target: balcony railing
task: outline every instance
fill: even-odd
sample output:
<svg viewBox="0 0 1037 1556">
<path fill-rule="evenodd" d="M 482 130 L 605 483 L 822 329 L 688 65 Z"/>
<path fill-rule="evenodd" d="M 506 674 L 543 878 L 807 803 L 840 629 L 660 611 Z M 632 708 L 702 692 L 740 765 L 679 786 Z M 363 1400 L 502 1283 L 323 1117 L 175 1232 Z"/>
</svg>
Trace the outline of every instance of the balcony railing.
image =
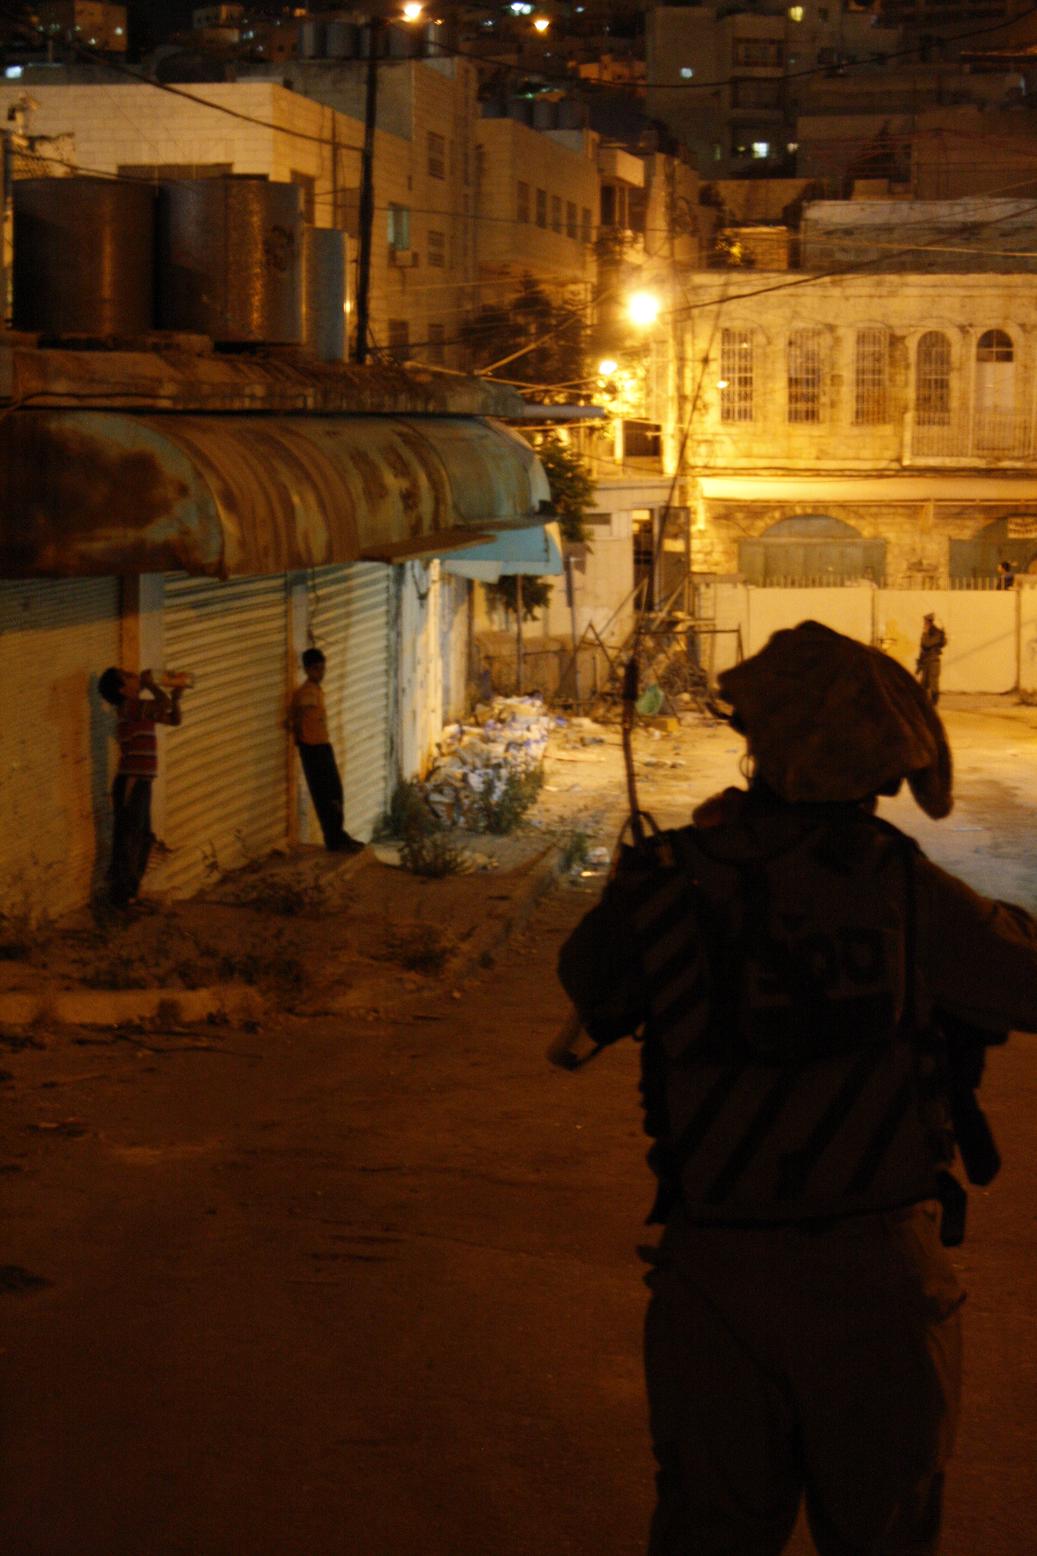
<svg viewBox="0 0 1037 1556">
<path fill-rule="evenodd" d="M 964 458 L 982 461 L 1020 461 L 1032 458 L 1034 451 L 1034 434 L 1032 418 L 1024 414 L 1007 411 L 977 411 L 970 420 L 959 416 L 949 417 L 944 424 L 925 422 L 909 417 L 907 426 L 909 458 L 944 459 L 953 462 Z"/>
</svg>

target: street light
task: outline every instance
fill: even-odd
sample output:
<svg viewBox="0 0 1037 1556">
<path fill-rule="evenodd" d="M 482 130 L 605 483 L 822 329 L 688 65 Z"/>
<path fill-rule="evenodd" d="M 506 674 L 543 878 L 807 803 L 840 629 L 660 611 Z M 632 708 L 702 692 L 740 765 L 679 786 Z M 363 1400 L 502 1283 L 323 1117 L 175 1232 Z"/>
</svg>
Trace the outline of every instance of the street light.
<svg viewBox="0 0 1037 1556">
<path fill-rule="evenodd" d="M 640 327 L 649 327 L 657 321 L 660 310 L 660 303 L 655 294 L 645 291 L 638 291 L 630 295 L 627 302 L 628 315 L 632 323 Z"/>
<path fill-rule="evenodd" d="M 411 23 L 419 21 L 423 14 L 424 7 L 420 0 L 407 0 L 402 9 L 402 16 L 405 21 Z"/>
<path fill-rule="evenodd" d="M 545 33 L 550 26 L 550 22 L 549 18 L 543 16 L 539 16 L 533 19 L 533 26 L 534 30 L 541 34 Z"/>
</svg>

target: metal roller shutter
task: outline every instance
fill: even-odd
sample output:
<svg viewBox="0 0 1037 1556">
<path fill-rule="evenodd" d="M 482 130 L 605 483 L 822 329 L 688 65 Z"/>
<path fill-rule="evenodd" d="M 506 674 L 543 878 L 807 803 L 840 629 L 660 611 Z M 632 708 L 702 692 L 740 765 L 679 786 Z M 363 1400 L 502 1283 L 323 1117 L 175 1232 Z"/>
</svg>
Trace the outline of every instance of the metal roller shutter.
<svg viewBox="0 0 1037 1556">
<path fill-rule="evenodd" d="M 315 569 L 311 577 L 311 623 L 315 641 L 328 658 L 324 687 L 330 735 L 343 777 L 346 830 L 367 841 L 388 806 L 389 794 L 392 712 L 392 661 L 390 640 L 392 567 L 383 564 L 359 563 Z"/>
<path fill-rule="evenodd" d="M 110 836 L 110 785 L 115 766 L 114 719 L 96 694 L 96 676 L 109 664 L 118 664 L 120 649 L 119 582 L 112 578 L 0 582 L 0 681 L 3 702 L 0 717 L 0 802 L 4 823 L 0 833 L 0 912 L 16 919 L 54 916 L 84 904 L 104 880 Z"/>
<path fill-rule="evenodd" d="M 210 872 L 225 871 L 288 843 L 288 739 L 284 726 L 287 689 L 287 594 L 284 574 L 219 581 L 171 575 L 165 585 L 164 648 L 166 666 L 194 671 L 197 685 L 184 695 L 184 724 L 166 737 L 163 756 L 166 771 L 163 840 L 171 852 L 156 873 L 156 882 L 179 893 L 196 890 Z"/>
</svg>

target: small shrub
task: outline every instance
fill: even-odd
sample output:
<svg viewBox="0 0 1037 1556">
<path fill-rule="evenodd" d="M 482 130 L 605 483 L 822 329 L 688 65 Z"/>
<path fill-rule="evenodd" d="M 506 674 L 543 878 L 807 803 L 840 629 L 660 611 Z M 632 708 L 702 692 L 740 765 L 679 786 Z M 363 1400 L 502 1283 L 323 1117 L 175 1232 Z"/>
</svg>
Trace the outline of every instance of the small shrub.
<svg viewBox="0 0 1037 1556">
<path fill-rule="evenodd" d="M 584 866 L 589 856 L 590 840 L 587 833 L 579 829 L 575 829 L 565 839 L 561 848 L 561 868 L 564 873 L 570 873 Z"/>
<path fill-rule="evenodd" d="M 406 838 L 412 830 L 420 830 L 434 823 L 435 819 L 423 796 L 419 785 L 412 781 L 403 781 L 398 784 L 393 794 L 389 809 L 378 824 L 375 835 L 379 840 Z"/>
<path fill-rule="evenodd" d="M 541 764 L 523 772 L 511 771 L 506 774 L 502 784 L 495 794 L 485 791 L 477 796 L 473 811 L 477 829 L 497 835 L 505 835 L 515 830 L 528 810 L 534 805 L 544 782 L 543 766 Z"/>
<path fill-rule="evenodd" d="M 400 863 L 412 873 L 429 878 L 441 878 L 463 872 L 468 864 L 464 848 L 431 816 L 423 828 L 414 827 L 404 836 L 400 852 Z"/>
</svg>

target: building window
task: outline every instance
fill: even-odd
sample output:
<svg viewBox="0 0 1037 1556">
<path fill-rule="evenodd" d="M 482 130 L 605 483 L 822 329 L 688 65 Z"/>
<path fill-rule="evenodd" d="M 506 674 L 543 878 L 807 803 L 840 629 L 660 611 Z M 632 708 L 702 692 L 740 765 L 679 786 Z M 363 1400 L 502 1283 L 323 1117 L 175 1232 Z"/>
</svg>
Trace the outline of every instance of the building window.
<svg viewBox="0 0 1037 1556">
<path fill-rule="evenodd" d="M 431 363 L 443 364 L 445 357 L 445 326 L 440 323 L 429 323 L 428 330 L 427 357 Z"/>
<path fill-rule="evenodd" d="M 541 228 L 547 228 L 547 195 L 545 189 L 536 188 L 536 225 Z"/>
<path fill-rule="evenodd" d="M 530 186 L 528 182 L 519 180 L 516 186 L 516 215 L 519 222 L 527 224 L 530 220 Z"/>
<path fill-rule="evenodd" d="M 445 137 L 438 133 L 429 131 L 427 135 L 427 170 L 429 177 L 441 179 L 446 178 L 446 144 Z"/>
<path fill-rule="evenodd" d="M 410 208 L 398 204 L 390 203 L 387 213 L 387 222 L 388 244 L 391 249 L 397 251 L 410 250 Z"/>
<path fill-rule="evenodd" d="M 823 330 L 815 327 L 796 330 L 789 335 L 787 351 L 787 420 L 791 423 L 818 423 L 821 419 Z"/>
<path fill-rule="evenodd" d="M 750 423 L 754 417 L 753 393 L 754 385 L 753 339 L 751 330 L 724 328 L 721 336 L 720 413 L 722 422 Z"/>
<path fill-rule="evenodd" d="M 574 202 L 567 202 L 566 207 L 566 233 L 569 238 L 575 240 L 577 237 L 577 208 Z"/>
<path fill-rule="evenodd" d="M 561 233 L 562 229 L 562 201 L 560 197 L 556 196 L 551 196 L 551 227 L 554 232 Z"/>
<path fill-rule="evenodd" d="M 1014 350 L 1011 338 L 1003 331 L 994 329 L 986 332 L 978 340 L 976 357 L 977 363 L 1011 362 L 1014 357 Z"/>
<path fill-rule="evenodd" d="M 410 356 L 409 331 L 409 324 L 408 320 L 388 319 L 388 354 L 397 361 L 404 361 Z"/>
<path fill-rule="evenodd" d="M 947 426 L 950 421 L 950 379 L 951 361 L 950 344 L 943 332 L 929 331 L 922 336 L 918 343 L 916 359 L 915 410 L 916 421 L 922 426 Z"/>
<path fill-rule="evenodd" d="M 314 176 L 295 170 L 290 170 L 290 181 L 301 188 L 303 192 L 303 217 L 312 226 L 314 219 L 315 185 Z"/>
<path fill-rule="evenodd" d="M 782 40 L 770 38 L 743 38 L 734 40 L 734 65 L 740 66 L 780 68 L 784 63 L 784 44 Z"/>
<path fill-rule="evenodd" d="M 854 401 L 853 422 L 857 425 L 874 425 L 886 423 L 889 419 L 888 400 L 888 367 L 889 355 L 887 330 L 880 327 L 865 327 L 856 332 L 854 367 Z"/>
<path fill-rule="evenodd" d="M 590 245 L 592 239 L 592 220 L 590 208 L 581 208 L 581 230 L 580 234 L 582 243 Z"/>
<path fill-rule="evenodd" d="M 429 230 L 427 236 L 427 262 L 430 267 L 445 268 L 446 264 L 446 236 L 444 232 L 435 230 Z"/>
</svg>

